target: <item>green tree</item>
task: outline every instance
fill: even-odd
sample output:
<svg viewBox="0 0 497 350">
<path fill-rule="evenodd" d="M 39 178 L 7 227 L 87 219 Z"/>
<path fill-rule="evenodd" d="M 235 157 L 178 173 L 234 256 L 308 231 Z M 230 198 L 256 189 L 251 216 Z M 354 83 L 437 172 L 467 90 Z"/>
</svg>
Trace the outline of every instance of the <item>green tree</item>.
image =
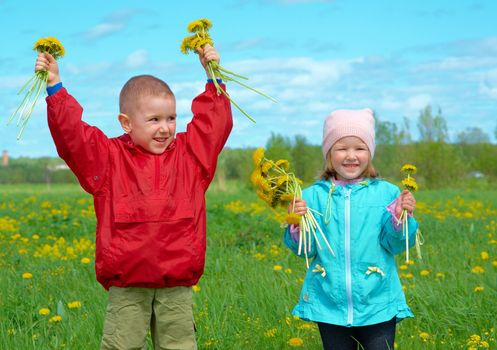
<svg viewBox="0 0 497 350">
<path fill-rule="evenodd" d="M 438 111 L 438 114 L 435 116 L 432 115 L 432 109 L 430 105 L 428 105 L 421 111 L 418 120 L 418 124 L 417 124 L 420 136 L 420 141 L 431 142 L 445 142 L 449 141 L 448 137 L 448 133 L 447 126 L 445 119 L 442 117 L 440 108 Z"/>
<path fill-rule="evenodd" d="M 282 159 L 286 159 L 293 165 L 293 160 L 291 152 L 292 147 L 290 139 L 278 134 L 272 133 L 266 144 L 266 149 L 265 154 L 266 158 L 274 160 Z"/>
<path fill-rule="evenodd" d="M 323 166 L 324 160 L 321 151 L 321 147 L 312 145 L 306 140 L 305 136 L 300 135 L 296 135 L 292 144 L 291 153 L 295 175 L 303 181 L 307 183 L 311 183 L 315 180 Z"/>
<path fill-rule="evenodd" d="M 490 143 L 490 139 L 487 133 L 484 132 L 481 128 L 477 127 L 470 127 L 465 130 L 461 132 L 457 135 L 457 139 L 458 143 L 465 144 L 473 144 Z"/>
</svg>

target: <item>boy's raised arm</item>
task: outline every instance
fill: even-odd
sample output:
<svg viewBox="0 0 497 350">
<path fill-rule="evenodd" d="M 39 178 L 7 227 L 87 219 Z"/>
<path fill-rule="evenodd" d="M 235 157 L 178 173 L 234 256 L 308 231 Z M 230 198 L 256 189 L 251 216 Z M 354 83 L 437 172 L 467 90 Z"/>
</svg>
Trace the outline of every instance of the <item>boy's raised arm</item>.
<svg viewBox="0 0 497 350">
<path fill-rule="evenodd" d="M 88 192 L 93 194 L 100 188 L 107 170 L 108 150 L 108 138 L 97 128 L 89 125 L 82 121 L 83 108 L 79 104 L 62 86 L 57 62 L 49 53 L 40 53 L 37 58 L 34 71 L 44 70 L 48 71 L 47 90 L 52 93 L 47 98 L 47 104 L 48 124 L 59 155 L 67 164 L 77 177 L 82 187 Z"/>
</svg>

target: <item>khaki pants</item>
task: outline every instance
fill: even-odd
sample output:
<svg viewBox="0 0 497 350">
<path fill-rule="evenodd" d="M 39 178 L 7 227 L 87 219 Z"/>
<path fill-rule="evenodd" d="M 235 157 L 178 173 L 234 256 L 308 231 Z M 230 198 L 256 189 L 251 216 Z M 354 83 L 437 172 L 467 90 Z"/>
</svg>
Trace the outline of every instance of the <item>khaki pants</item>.
<svg viewBox="0 0 497 350">
<path fill-rule="evenodd" d="M 154 349 L 197 350 L 192 307 L 192 292 L 191 287 L 181 287 L 155 289 L 130 287 L 126 288 L 111 287 L 110 289 L 101 345 L 101 349 L 136 350 L 146 349 L 146 338 L 150 328 Z"/>
</svg>

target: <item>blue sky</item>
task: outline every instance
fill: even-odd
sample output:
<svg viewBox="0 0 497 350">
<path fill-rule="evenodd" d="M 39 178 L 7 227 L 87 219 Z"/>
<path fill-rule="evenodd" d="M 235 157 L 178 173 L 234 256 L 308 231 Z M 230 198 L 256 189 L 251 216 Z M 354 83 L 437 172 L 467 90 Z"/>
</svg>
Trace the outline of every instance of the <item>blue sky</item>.
<svg viewBox="0 0 497 350">
<path fill-rule="evenodd" d="M 205 76 L 196 56 L 180 54 L 179 47 L 190 21 L 205 17 L 214 22 L 211 32 L 223 66 L 250 78 L 249 83 L 278 99 L 279 103 L 274 104 L 257 95 L 233 85 L 228 86 L 231 96 L 258 121 L 255 125 L 234 109 L 235 125 L 227 144 L 231 147 L 264 146 L 272 132 L 292 137 L 301 133 L 313 144 L 320 144 L 324 117 L 334 109 L 372 107 L 380 120 L 394 122 L 401 126 L 404 117 L 409 119 L 413 136 L 417 135 L 416 123 L 420 110 L 428 104 L 441 109 L 452 139 L 467 127 L 480 127 L 495 141 L 494 132 L 497 126 L 497 28 L 495 21 L 497 2 L 489 0 L 430 1 L 344 0 L 327 1 L 297 0 L 137 1 L 88 1 L 83 2 L 51 1 L 41 2 L 0 0 L 0 29 L 7 41 L 0 55 L 0 149 L 7 149 L 12 156 L 55 156 L 56 152 L 46 122 L 46 103 L 40 99 L 20 141 L 16 140 L 17 129 L 15 125 L 6 126 L 7 119 L 21 101 L 17 91 L 32 74 L 36 55 L 31 49 L 38 37 L 56 36 L 66 47 L 66 56 L 59 61 L 63 83 L 84 108 L 84 120 L 100 128 L 109 136 L 119 136 L 122 132 L 117 121 L 119 91 L 128 78 L 138 74 L 153 74 L 168 82 L 177 97 L 178 131 L 182 131 L 191 118 L 190 105 L 192 98 L 203 89 Z"/>
</svg>

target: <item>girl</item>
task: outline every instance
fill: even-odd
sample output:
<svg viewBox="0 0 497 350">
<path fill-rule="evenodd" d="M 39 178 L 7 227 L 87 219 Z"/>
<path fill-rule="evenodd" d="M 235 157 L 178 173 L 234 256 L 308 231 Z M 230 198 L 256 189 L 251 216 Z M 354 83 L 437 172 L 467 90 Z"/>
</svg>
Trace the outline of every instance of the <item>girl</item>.
<svg viewBox="0 0 497 350">
<path fill-rule="evenodd" d="M 322 149 L 325 160 L 325 169 L 319 181 L 303 191 L 303 199 L 290 203 L 289 211 L 303 216 L 309 207 L 323 214 L 315 216 L 333 250 L 334 256 L 321 240 L 322 251 L 317 246 L 313 236 L 308 256 L 314 258 L 308 269 L 298 303 L 292 313 L 305 320 L 317 322 L 323 343 L 324 349 L 393 349 L 396 323 L 402 319 L 413 315 L 406 302 L 394 261 L 394 255 L 405 251 L 405 238 L 402 232 L 402 225 L 396 222 L 405 208 L 408 212 L 409 244 L 415 244 L 415 234 L 418 225 L 412 215 L 415 205 L 415 199 L 409 191 L 400 192 L 398 187 L 378 178 L 372 163 L 375 149 L 375 133 L 373 112 L 369 109 L 357 110 L 338 110 L 329 115 L 324 124 Z M 285 231 L 284 243 L 297 255 L 299 230 L 298 226 L 291 226 Z"/>
</svg>

